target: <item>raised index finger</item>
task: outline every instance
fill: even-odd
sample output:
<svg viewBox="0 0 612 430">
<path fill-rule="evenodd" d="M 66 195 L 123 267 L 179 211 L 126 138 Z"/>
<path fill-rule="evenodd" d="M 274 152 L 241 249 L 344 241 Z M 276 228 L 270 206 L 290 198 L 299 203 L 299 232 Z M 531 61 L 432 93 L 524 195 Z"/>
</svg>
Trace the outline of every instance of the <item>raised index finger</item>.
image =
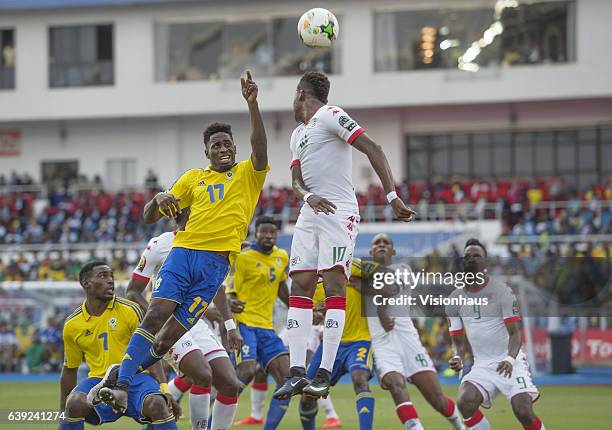
<svg viewBox="0 0 612 430">
<path fill-rule="evenodd" d="M 252 78 L 250 70 L 248 70 L 247 69 L 246 74 L 248 80 L 252 80 Z"/>
</svg>

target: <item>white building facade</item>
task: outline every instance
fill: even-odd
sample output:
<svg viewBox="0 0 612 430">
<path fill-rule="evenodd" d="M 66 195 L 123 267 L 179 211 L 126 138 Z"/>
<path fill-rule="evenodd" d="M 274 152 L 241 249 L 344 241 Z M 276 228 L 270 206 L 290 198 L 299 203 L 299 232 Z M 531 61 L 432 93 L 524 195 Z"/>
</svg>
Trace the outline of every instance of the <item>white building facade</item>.
<svg viewBox="0 0 612 430">
<path fill-rule="evenodd" d="M 130 1 L 74 0 L 71 7 L 46 8 L 41 1 L 0 1 L 0 29 L 2 53 L 0 77 L 0 173 L 27 172 L 39 181 L 44 180 L 43 164 L 68 163 L 89 177 L 99 174 L 110 189 L 141 184 L 148 169 L 154 169 L 162 185 L 169 185 L 186 169 L 205 164 L 201 132 L 212 121 L 231 123 L 240 158 L 248 156 L 249 121 L 239 82 L 240 71 L 250 67 L 260 87 L 259 102 L 267 128 L 271 169 L 268 185 L 290 184 L 288 140 L 295 124 L 290 106 L 301 71 L 316 67 L 329 73 L 332 84 L 329 102 L 347 110 L 385 150 L 397 179 L 423 180 L 437 176 L 488 177 L 567 176 L 580 187 L 612 174 L 612 33 L 612 2 L 605 0 L 558 0 L 523 2 L 486 0 L 330 1 L 325 4 L 340 20 L 340 35 L 334 50 L 318 52 L 301 46 L 294 28 L 302 12 L 316 3 L 277 1 Z M 354 155 L 355 187 L 362 188 L 376 179 L 364 155 Z"/>
</svg>

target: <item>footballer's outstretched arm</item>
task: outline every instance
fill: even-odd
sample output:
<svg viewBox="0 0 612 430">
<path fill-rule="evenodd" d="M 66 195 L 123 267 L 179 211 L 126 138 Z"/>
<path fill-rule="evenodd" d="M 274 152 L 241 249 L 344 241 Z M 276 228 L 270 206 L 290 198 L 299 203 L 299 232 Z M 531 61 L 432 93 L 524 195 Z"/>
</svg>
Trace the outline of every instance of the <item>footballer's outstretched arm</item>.
<svg viewBox="0 0 612 430">
<path fill-rule="evenodd" d="M 326 214 L 334 213 L 337 207 L 333 203 L 326 199 L 310 192 L 306 186 L 303 179 L 301 168 L 299 164 L 296 164 L 291 167 L 292 179 L 292 187 L 296 196 L 299 200 L 303 200 L 305 195 L 310 194 L 307 200 L 307 202 L 315 212 L 322 212 Z"/>
<path fill-rule="evenodd" d="M 287 307 L 288 309 L 289 305 L 289 298 L 290 294 L 289 289 L 286 283 L 284 281 L 279 284 L 278 297 Z"/>
<path fill-rule="evenodd" d="M 69 368 L 64 365 L 61 372 L 60 383 L 60 410 L 61 412 L 65 411 L 66 402 L 67 398 L 71 392 L 77 384 L 77 374 L 78 368 Z"/>
<path fill-rule="evenodd" d="M 148 303 L 143 294 L 149 281 L 145 281 L 144 279 L 140 279 L 133 277 L 130 280 L 126 290 L 126 298 L 139 304 L 142 309 L 146 312 L 148 307 Z"/>
<path fill-rule="evenodd" d="M 521 339 L 520 326 L 518 321 L 512 321 L 505 324 L 509 335 L 508 346 L 508 358 L 500 362 L 496 370 L 501 375 L 509 378 L 512 374 L 514 362 L 519 352 L 521 345 Z"/>
<path fill-rule="evenodd" d="M 268 164 L 267 151 L 267 139 L 263 120 L 259 109 L 257 100 L 258 92 L 258 88 L 256 84 L 253 80 L 250 71 L 246 70 L 246 79 L 241 76 L 241 88 L 242 94 L 247 102 L 249 110 L 251 126 L 251 133 L 252 159 L 255 170 L 260 171 L 265 170 Z"/>
<path fill-rule="evenodd" d="M 372 140 L 366 133 L 362 133 L 353 141 L 352 145 L 358 150 L 366 155 L 369 159 L 370 163 L 380 179 L 386 194 L 388 194 L 395 191 L 395 186 L 391 169 L 381 146 Z M 410 208 L 405 206 L 402 200 L 397 197 L 390 202 L 395 214 L 398 219 L 408 222 L 411 221 L 416 213 Z"/>
<path fill-rule="evenodd" d="M 221 285 L 213 300 L 213 302 L 220 313 L 224 322 L 233 321 L 233 316 L 228 304 L 227 298 L 225 290 L 225 286 Z M 229 348 L 237 351 L 243 346 L 243 340 L 238 330 L 235 328 L 233 329 L 227 330 L 227 339 Z M 221 333 L 228 327 L 221 325 Z"/>
</svg>

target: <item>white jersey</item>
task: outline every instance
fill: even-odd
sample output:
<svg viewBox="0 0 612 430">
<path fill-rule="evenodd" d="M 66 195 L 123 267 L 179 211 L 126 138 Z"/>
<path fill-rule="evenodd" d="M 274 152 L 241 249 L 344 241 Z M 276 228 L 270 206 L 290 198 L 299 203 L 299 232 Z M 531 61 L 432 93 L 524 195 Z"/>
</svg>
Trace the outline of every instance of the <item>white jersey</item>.
<svg viewBox="0 0 612 430">
<path fill-rule="evenodd" d="M 394 318 L 394 327 L 392 331 L 396 331 L 412 335 L 418 336 L 418 332 L 413 323 L 410 314 L 410 307 L 406 305 L 389 306 L 385 308 L 386 312 L 389 316 Z M 370 334 L 373 339 L 377 337 L 383 336 L 387 333 L 382 326 L 379 319 L 376 315 L 376 308 L 371 299 L 368 299 L 367 304 L 366 316 L 368 314 L 368 323 Z M 410 285 L 398 284 L 399 289 L 398 293 L 390 297 L 397 298 L 403 296 L 411 295 Z M 406 264 L 389 265 L 390 269 L 394 270 L 411 271 L 411 268 Z"/>
<path fill-rule="evenodd" d="M 172 246 L 173 241 L 177 232 L 171 231 L 160 234 L 160 236 L 152 238 L 148 243 L 146 248 L 143 253 L 136 268 L 133 270 L 132 277 L 147 281 L 155 274 L 157 270 L 164 262 Z"/>
<path fill-rule="evenodd" d="M 457 289 L 450 294 L 448 298 L 483 299 L 487 299 L 487 304 L 463 304 L 446 306 L 446 311 L 450 324 L 449 330 L 451 335 L 461 334 L 464 330 L 473 352 L 475 366 L 486 366 L 498 363 L 508 356 L 508 346 L 509 336 L 505 324 L 520 320 L 517 300 L 509 286 L 502 282 L 493 278 L 488 278 L 487 284 L 477 292 L 470 292 L 464 289 Z M 523 356 L 523 352 L 519 350 L 519 356 Z"/>
<path fill-rule="evenodd" d="M 365 131 L 339 107 L 323 105 L 306 124 L 300 124 L 291 135 L 290 147 L 292 154 L 291 166 L 300 165 L 304 182 L 309 191 L 327 199 L 336 205 L 339 211 L 359 211 L 352 180 L 352 162 L 351 143 Z"/>
</svg>

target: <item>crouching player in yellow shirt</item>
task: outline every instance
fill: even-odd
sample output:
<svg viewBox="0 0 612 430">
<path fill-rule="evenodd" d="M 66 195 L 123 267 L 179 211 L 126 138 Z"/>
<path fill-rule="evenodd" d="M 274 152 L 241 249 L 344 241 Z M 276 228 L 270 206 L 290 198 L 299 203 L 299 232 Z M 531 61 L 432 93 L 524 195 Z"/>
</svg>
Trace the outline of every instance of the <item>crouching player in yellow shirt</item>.
<svg viewBox="0 0 612 430">
<path fill-rule="evenodd" d="M 61 387 L 60 408 L 65 414 L 60 426 L 60 430 L 83 430 L 85 422 L 96 425 L 113 422 L 125 415 L 140 423 L 151 423 L 154 430 L 178 429 L 174 416 L 156 380 L 148 373 L 140 373 L 135 376 L 129 392 L 129 401 L 125 413 L 117 413 L 109 406 L 87 399 L 87 395 L 92 388 L 100 383 L 105 375 L 105 371 L 114 363 L 119 363 L 125 353 L 130 338 L 142 319 L 143 313 L 137 304 L 114 295 L 114 276 L 111 268 L 105 262 L 92 262 L 85 265 L 79 273 L 79 280 L 85 291 L 86 297 L 85 302 L 68 316 L 65 323 L 63 333 L 65 360 L 60 383 Z M 90 370 L 88 377 L 77 385 L 77 370 L 84 358 Z"/>
<path fill-rule="evenodd" d="M 363 262 L 354 257 L 351 269 L 351 277 L 346 286 L 346 320 L 343 333 L 331 374 L 331 385 L 334 386 L 344 374 L 350 373 L 356 395 L 356 406 L 359 418 L 359 430 L 373 430 L 374 407 L 375 403 L 369 385 L 372 374 L 372 356 L 370 336 L 367 320 L 362 314 L 361 278 L 366 276 L 373 268 L 372 263 Z M 304 430 L 316 430 L 316 416 L 318 409 L 316 398 L 302 395 L 299 408 L 302 426 Z M 315 353 L 308 367 L 307 378 L 313 379 L 322 359 L 322 343 Z M 314 304 L 326 301 L 322 283 L 318 283 L 313 300 Z M 326 324 L 334 323 L 328 319 Z"/>
</svg>

